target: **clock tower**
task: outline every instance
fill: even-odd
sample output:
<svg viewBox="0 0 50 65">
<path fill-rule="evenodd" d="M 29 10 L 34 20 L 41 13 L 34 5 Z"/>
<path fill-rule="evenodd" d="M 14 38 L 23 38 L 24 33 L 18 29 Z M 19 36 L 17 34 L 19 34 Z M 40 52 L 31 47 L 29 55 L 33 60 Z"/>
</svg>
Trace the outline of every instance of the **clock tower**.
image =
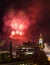
<svg viewBox="0 0 50 65">
<path fill-rule="evenodd" d="M 38 42 L 40 48 L 42 49 L 44 46 L 43 40 L 43 36 L 44 35 L 40 34 Z"/>
</svg>

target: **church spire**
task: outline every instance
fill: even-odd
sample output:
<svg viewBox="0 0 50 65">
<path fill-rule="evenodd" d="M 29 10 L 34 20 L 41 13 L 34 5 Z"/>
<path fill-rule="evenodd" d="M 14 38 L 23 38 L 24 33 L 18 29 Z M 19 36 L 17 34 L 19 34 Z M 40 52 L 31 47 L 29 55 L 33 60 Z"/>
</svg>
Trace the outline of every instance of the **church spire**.
<svg viewBox="0 0 50 65">
<path fill-rule="evenodd" d="M 42 47 L 43 49 L 44 44 L 43 43 L 43 35 L 41 34 L 40 33 L 38 42 L 41 49 Z"/>
</svg>

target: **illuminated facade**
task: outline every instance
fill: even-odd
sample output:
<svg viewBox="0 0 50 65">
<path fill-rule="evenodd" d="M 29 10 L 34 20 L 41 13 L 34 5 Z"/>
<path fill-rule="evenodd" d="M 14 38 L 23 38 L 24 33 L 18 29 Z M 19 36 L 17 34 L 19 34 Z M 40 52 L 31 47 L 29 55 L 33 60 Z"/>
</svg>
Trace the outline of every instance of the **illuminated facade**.
<svg viewBox="0 0 50 65">
<path fill-rule="evenodd" d="M 25 55 L 30 55 L 34 54 L 34 50 L 33 43 L 35 42 L 32 42 L 28 41 L 30 42 L 25 42 L 24 41 L 23 46 L 19 47 L 21 48 L 16 49 L 16 55 L 24 54 Z"/>
<path fill-rule="evenodd" d="M 38 42 L 39 43 L 39 47 L 42 48 L 44 47 L 43 41 L 43 37 L 42 34 L 40 34 Z"/>
</svg>

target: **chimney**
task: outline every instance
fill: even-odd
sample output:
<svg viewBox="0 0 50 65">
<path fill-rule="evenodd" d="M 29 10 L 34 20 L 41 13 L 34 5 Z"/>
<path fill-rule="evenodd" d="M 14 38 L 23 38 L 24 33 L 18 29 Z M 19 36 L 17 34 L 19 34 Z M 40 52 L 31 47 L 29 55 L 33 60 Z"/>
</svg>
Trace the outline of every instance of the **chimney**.
<svg viewBox="0 0 50 65">
<path fill-rule="evenodd" d="M 10 56 L 12 59 L 12 42 L 10 42 Z"/>
</svg>

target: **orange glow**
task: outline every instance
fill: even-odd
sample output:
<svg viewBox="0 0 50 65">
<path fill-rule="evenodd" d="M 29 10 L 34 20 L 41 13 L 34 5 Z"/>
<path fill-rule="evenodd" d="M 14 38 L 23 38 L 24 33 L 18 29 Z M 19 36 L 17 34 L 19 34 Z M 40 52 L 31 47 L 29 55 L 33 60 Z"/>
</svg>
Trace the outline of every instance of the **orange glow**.
<svg viewBox="0 0 50 65">
<path fill-rule="evenodd" d="M 50 61 L 50 57 L 49 56 L 48 61 Z"/>
</svg>

